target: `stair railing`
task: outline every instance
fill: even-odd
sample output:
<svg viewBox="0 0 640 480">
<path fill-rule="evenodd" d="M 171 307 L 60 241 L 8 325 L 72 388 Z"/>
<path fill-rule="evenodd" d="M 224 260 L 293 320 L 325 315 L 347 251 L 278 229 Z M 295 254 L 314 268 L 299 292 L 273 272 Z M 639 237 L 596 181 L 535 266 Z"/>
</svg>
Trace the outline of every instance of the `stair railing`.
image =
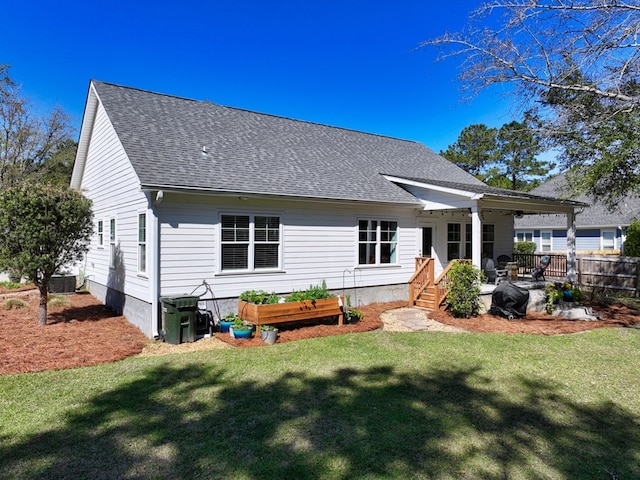
<svg viewBox="0 0 640 480">
<path fill-rule="evenodd" d="M 445 310 L 446 306 L 446 298 L 450 289 L 451 281 L 448 274 L 452 266 L 456 263 L 471 263 L 471 260 L 465 259 L 451 260 L 443 271 L 434 282 L 435 286 L 434 299 L 434 308 Z"/>
<path fill-rule="evenodd" d="M 434 262 L 433 258 L 423 257 L 415 257 L 415 272 L 409 280 L 409 306 L 415 306 L 415 302 L 426 289 L 433 284 L 434 278 Z"/>
</svg>

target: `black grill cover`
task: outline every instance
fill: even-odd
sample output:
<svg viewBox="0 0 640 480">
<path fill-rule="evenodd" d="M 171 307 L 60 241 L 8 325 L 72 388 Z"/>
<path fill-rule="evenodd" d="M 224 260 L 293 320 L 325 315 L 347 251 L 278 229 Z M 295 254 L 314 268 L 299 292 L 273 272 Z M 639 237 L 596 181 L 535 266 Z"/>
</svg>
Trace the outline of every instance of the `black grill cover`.
<svg viewBox="0 0 640 480">
<path fill-rule="evenodd" d="M 496 287 L 492 295 L 492 302 L 489 314 L 501 316 L 509 319 L 525 317 L 529 296 L 529 291 L 508 282 L 504 282 Z"/>
</svg>

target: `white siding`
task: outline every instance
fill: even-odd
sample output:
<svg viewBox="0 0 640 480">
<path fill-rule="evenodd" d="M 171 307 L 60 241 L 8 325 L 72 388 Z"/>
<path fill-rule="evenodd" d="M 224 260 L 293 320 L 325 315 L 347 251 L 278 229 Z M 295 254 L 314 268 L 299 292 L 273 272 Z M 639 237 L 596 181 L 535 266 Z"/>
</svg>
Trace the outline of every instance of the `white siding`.
<svg viewBox="0 0 640 480">
<path fill-rule="evenodd" d="M 509 214 L 492 213 L 484 215 L 483 223 L 491 224 L 495 225 L 494 260 L 501 255 L 513 256 L 513 245 L 514 241 L 513 224 L 513 216 Z"/>
<path fill-rule="evenodd" d="M 150 302 L 148 279 L 137 274 L 137 215 L 142 211 L 146 211 L 147 205 L 146 197 L 140 190 L 138 179 L 116 134 L 104 110 L 100 104 L 96 117 L 87 157 L 81 188 L 83 192 L 93 203 L 95 233 L 83 268 L 87 278 L 100 284 L 115 288 L 126 294 Z M 116 244 L 121 254 L 122 264 L 116 269 L 109 268 L 110 250 L 109 246 L 110 218 L 116 218 Z M 103 220 L 104 232 L 104 248 L 98 247 L 97 224 L 98 220 Z"/>
<path fill-rule="evenodd" d="M 435 248 L 446 265 L 447 223 L 471 223 L 467 214 L 420 213 L 416 210 L 404 207 L 389 207 L 258 200 L 171 194 L 165 193 L 164 201 L 156 210 L 160 221 L 161 295 L 190 294 L 205 280 L 210 284 L 217 298 L 234 297 L 246 289 L 273 291 L 283 293 L 307 288 L 311 284 L 320 284 L 324 279 L 330 289 L 339 290 L 345 288 L 405 284 L 414 272 L 416 256 L 419 250 L 417 228 L 418 222 L 430 222 L 436 226 Z M 219 264 L 219 223 L 221 214 L 275 215 L 280 217 L 282 236 L 282 271 L 232 273 L 221 272 Z M 357 227 L 359 219 L 390 220 L 398 222 L 398 239 L 397 264 L 357 266 L 358 243 Z M 487 214 L 483 222 L 495 225 L 495 255 L 506 254 L 512 256 L 513 238 L 512 219 L 511 215 Z M 437 264 L 436 273 L 442 270 L 443 264 Z"/>
<path fill-rule="evenodd" d="M 283 293 L 307 288 L 310 284 L 320 284 L 324 279 L 331 290 L 354 286 L 354 270 L 357 265 L 357 221 L 361 218 L 398 221 L 398 264 L 378 266 L 364 266 L 357 269 L 356 286 L 390 285 L 407 282 L 414 270 L 414 258 L 416 250 L 415 215 L 412 210 L 400 208 L 365 207 L 296 202 L 240 200 L 226 198 L 166 195 L 158 211 L 161 224 L 161 295 L 172 295 L 191 293 L 205 279 L 212 287 L 217 298 L 233 297 L 248 289 L 260 289 Z M 219 220 L 222 213 L 279 215 L 282 227 L 282 270 L 274 272 L 236 273 L 222 273 L 219 267 Z"/>
</svg>

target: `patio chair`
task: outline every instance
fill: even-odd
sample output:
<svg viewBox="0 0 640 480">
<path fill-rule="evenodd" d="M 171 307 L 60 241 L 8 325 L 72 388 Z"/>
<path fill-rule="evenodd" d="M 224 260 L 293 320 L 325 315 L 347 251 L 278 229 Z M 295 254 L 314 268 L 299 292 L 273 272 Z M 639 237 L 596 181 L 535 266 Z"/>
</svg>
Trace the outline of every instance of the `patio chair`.
<svg viewBox="0 0 640 480">
<path fill-rule="evenodd" d="M 546 281 L 544 274 L 547 268 L 550 263 L 550 256 L 546 255 L 541 258 L 538 266 L 533 269 L 532 274 L 532 280 L 537 281 Z"/>
<path fill-rule="evenodd" d="M 500 269 L 504 269 L 506 266 L 511 260 L 511 258 L 507 255 L 502 254 L 497 257 L 497 262 L 499 270 Z"/>
<path fill-rule="evenodd" d="M 495 285 L 499 285 L 500 283 L 509 281 L 509 272 L 506 268 L 506 264 L 512 259 L 507 255 L 502 254 L 497 257 L 496 275 L 495 280 Z"/>
<path fill-rule="evenodd" d="M 495 282 L 496 278 L 496 272 L 495 265 L 492 259 L 488 257 L 483 257 L 481 264 L 482 270 L 485 275 L 487 283 L 491 283 Z"/>
</svg>

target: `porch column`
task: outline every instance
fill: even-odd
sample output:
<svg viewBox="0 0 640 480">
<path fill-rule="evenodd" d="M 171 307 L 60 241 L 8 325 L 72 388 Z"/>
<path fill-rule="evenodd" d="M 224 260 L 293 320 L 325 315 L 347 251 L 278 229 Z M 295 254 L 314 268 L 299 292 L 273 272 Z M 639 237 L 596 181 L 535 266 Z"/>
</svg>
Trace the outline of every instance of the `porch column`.
<svg viewBox="0 0 640 480">
<path fill-rule="evenodd" d="M 482 255 L 482 224 L 480 216 L 480 210 L 477 204 L 471 207 L 472 225 L 472 263 L 476 268 L 481 269 Z"/>
<path fill-rule="evenodd" d="M 577 280 L 576 261 L 576 233 L 575 214 L 573 210 L 567 213 L 567 281 L 573 283 Z"/>
</svg>

